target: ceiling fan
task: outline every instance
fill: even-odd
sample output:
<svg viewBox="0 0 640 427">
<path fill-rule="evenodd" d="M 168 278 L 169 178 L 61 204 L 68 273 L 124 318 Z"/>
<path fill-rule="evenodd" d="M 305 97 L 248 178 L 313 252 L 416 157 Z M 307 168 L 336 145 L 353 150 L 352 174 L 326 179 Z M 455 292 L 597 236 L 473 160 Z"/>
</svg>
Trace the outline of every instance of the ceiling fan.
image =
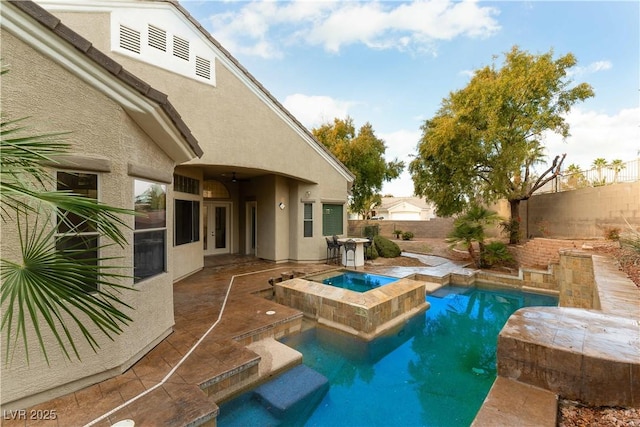
<svg viewBox="0 0 640 427">
<path fill-rule="evenodd" d="M 235 171 L 233 171 L 231 175 L 231 179 L 227 179 L 228 182 L 236 183 L 239 182 L 246 182 L 250 180 L 248 179 L 246 179 L 238 178 Z M 228 177 L 228 174 L 224 174 L 222 175 Z"/>
</svg>

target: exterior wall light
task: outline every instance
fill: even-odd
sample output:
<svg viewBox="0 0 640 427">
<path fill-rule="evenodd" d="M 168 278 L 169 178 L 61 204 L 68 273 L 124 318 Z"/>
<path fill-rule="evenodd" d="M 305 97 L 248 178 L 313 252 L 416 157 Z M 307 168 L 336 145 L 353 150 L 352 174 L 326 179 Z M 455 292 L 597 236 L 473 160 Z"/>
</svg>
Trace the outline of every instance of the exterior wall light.
<svg viewBox="0 0 640 427">
<path fill-rule="evenodd" d="M 284 202 L 280 202 L 279 205 L 278 205 L 281 210 L 284 210 L 286 206 Z"/>
</svg>

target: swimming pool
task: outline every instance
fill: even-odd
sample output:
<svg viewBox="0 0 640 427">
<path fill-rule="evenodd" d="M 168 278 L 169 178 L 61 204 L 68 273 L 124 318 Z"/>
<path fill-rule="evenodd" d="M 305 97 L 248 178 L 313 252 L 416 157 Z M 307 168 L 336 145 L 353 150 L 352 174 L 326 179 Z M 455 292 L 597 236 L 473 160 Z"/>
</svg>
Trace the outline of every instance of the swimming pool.
<svg viewBox="0 0 640 427">
<path fill-rule="evenodd" d="M 358 292 L 366 292 L 370 290 L 390 283 L 396 282 L 398 278 L 380 275 L 351 271 L 345 271 L 323 279 L 321 283 Z"/>
<path fill-rule="evenodd" d="M 331 385 L 328 392 L 315 408 L 310 408 L 297 419 L 283 421 L 274 417 L 248 393 L 222 406 L 218 420 L 219 426 L 275 426 L 279 425 L 332 426 L 457 426 L 470 424 L 487 394 L 496 376 L 496 362 L 495 358 L 497 335 L 508 318 L 515 310 L 527 306 L 557 305 L 557 298 L 508 290 L 497 290 L 455 287 L 446 287 L 427 297 L 431 307 L 424 315 L 415 316 L 392 333 L 368 342 L 323 328 L 314 328 L 282 341 L 303 353 L 303 363 L 328 377 Z"/>
</svg>

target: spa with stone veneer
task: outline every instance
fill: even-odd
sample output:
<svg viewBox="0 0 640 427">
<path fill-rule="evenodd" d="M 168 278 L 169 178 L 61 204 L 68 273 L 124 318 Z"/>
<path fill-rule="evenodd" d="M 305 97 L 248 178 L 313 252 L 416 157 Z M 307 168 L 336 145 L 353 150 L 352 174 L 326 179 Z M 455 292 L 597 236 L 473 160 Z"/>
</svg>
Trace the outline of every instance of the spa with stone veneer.
<svg viewBox="0 0 640 427">
<path fill-rule="evenodd" d="M 425 283 L 407 278 L 399 279 L 395 282 L 361 293 L 300 278 L 294 278 L 274 285 L 276 302 L 302 311 L 305 316 L 315 320 L 319 323 L 360 337 L 367 340 L 371 340 L 416 314 L 425 311 L 430 306 L 426 300 Z"/>
</svg>

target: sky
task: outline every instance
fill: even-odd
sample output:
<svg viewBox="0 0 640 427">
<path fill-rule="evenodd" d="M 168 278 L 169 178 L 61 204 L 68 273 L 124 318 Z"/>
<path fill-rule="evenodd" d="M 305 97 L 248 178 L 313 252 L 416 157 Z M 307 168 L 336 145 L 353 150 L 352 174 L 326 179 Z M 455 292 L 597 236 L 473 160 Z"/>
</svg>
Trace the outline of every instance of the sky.
<svg viewBox="0 0 640 427">
<path fill-rule="evenodd" d="M 385 145 L 387 162 L 397 158 L 408 165 L 416 151 L 424 121 L 433 117 L 451 92 L 465 88 L 475 70 L 494 64 L 500 67 L 505 53 L 515 45 L 532 54 L 543 54 L 552 50 L 555 58 L 572 52 L 578 62 L 569 76 L 573 84 L 587 82 L 594 90 L 596 96 L 575 105 L 566 117 L 572 135 L 565 139 L 551 132 L 545 139 L 549 164 L 555 155 L 567 154 L 564 165 L 575 164 L 586 171 L 595 159 L 632 161 L 640 156 L 640 1 L 455 1 L 439 0 L 393 1 L 264 1 L 182 0 L 181 4 L 273 95 L 308 129 L 332 122 L 334 118 L 352 117 L 356 130 L 368 122 Z M 413 182 L 406 170 L 400 178 L 384 184 L 381 194 L 402 197 L 413 195 Z"/>
</svg>

